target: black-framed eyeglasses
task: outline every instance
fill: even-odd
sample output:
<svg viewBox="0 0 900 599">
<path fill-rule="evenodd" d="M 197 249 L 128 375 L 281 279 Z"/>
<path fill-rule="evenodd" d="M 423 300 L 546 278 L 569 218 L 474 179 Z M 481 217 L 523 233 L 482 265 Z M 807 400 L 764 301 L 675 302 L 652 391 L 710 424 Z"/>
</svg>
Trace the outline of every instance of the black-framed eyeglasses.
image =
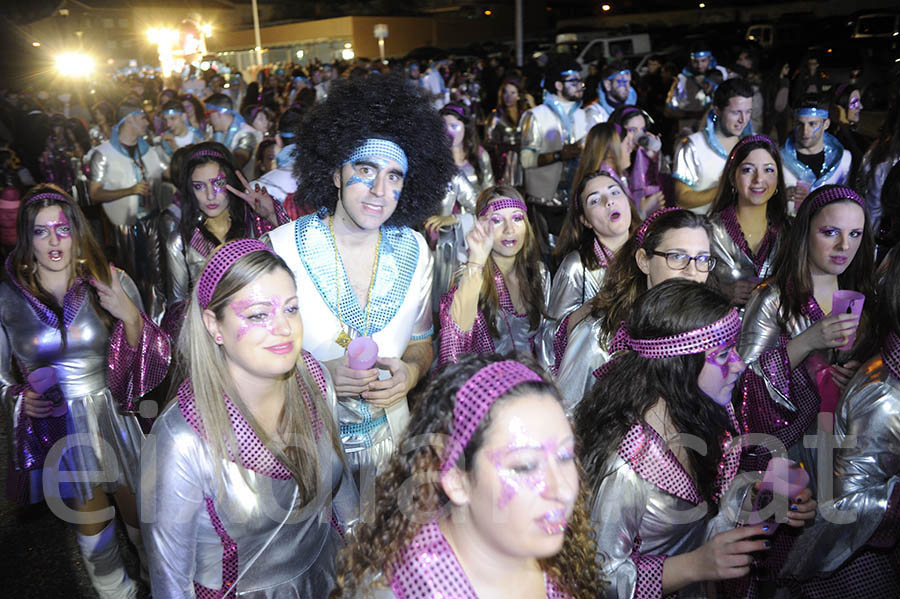
<svg viewBox="0 0 900 599">
<path fill-rule="evenodd" d="M 717 261 L 715 257 L 707 254 L 703 254 L 696 256 L 691 256 L 682 252 L 675 251 L 663 252 L 653 250 L 650 253 L 655 256 L 665 257 L 668 268 L 675 270 L 683 270 L 687 268 L 691 261 L 694 261 L 697 271 L 702 272 L 709 272 L 714 268 Z"/>
</svg>

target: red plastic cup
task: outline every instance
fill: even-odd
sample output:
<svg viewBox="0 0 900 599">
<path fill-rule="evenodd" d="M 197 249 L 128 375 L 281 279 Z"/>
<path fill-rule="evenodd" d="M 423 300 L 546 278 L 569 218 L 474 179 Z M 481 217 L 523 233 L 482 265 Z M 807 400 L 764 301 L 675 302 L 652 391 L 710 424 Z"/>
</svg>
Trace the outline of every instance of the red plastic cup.
<svg viewBox="0 0 900 599">
<path fill-rule="evenodd" d="M 371 337 L 359 337 L 352 340 L 347 347 L 348 360 L 350 368 L 356 370 L 367 370 L 373 368 L 376 362 L 378 354 L 378 346 Z"/>
<path fill-rule="evenodd" d="M 833 293 L 832 304 L 832 314 L 853 314 L 858 317 L 861 316 L 865 300 L 865 295 L 859 292 L 848 290 L 838 290 Z M 848 343 L 839 348 L 845 350 L 851 349 L 855 341 L 856 331 L 848 337 Z"/>
</svg>

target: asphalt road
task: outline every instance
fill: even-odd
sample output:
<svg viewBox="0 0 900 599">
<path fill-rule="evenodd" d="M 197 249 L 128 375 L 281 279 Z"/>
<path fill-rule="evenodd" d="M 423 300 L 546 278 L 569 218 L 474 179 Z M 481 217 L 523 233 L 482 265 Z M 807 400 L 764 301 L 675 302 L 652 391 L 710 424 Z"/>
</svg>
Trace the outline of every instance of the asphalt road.
<svg viewBox="0 0 900 599">
<path fill-rule="evenodd" d="M 0 488 L 0 584 L 0 597 L 20 599 L 96 599 L 96 595 L 81 561 L 81 557 L 74 533 L 70 526 L 56 518 L 43 503 L 25 507 L 7 500 L 7 481 L 4 475 Z M 131 577 L 137 579 L 138 560 L 135 553 L 128 543 L 122 526 L 118 526 L 120 548 L 126 548 L 122 553 Z M 6 422 L 0 425 L 0 464 L 5 474 L 8 461 L 8 434 Z M 148 590 L 142 585 L 139 598 L 150 598 Z"/>
</svg>

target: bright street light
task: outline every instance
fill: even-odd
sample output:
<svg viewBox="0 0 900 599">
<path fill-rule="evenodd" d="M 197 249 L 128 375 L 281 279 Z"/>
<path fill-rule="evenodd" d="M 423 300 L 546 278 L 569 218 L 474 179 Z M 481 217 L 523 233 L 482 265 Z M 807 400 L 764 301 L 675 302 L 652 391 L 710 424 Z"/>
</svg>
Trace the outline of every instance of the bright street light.
<svg viewBox="0 0 900 599">
<path fill-rule="evenodd" d="M 603 4 L 601 5 L 601 9 L 603 12 L 607 12 L 611 11 L 612 7 L 610 4 Z"/>
<path fill-rule="evenodd" d="M 67 52 L 57 56 L 55 60 L 56 69 L 59 74 L 66 77 L 75 78 L 84 78 L 93 73 L 95 66 L 93 58 L 86 54 L 73 52 Z"/>
</svg>

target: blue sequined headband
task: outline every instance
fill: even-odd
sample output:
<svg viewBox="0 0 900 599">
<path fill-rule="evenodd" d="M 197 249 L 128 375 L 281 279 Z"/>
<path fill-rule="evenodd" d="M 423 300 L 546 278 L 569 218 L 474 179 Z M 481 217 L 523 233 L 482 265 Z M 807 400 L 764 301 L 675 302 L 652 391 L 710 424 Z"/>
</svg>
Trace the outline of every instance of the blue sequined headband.
<svg viewBox="0 0 900 599">
<path fill-rule="evenodd" d="M 799 108 L 794 111 L 794 115 L 797 117 L 810 117 L 826 119 L 829 118 L 829 114 L 828 110 L 811 107 L 805 108 Z"/>
<path fill-rule="evenodd" d="M 169 108 L 161 112 L 161 114 L 166 115 L 184 114 L 184 111 L 173 108 Z"/>
<path fill-rule="evenodd" d="M 711 52 L 709 51 L 699 51 L 697 52 L 692 52 L 691 55 L 691 59 L 703 58 L 707 57 L 711 57 Z"/>
<path fill-rule="evenodd" d="M 631 73 L 630 69 L 624 69 L 610 75 L 605 79 L 609 81 L 610 81 L 614 79 L 620 75 L 627 73 L 627 74 L 631 74 Z"/>
<path fill-rule="evenodd" d="M 392 141 L 378 138 L 369 138 L 362 143 L 347 159 L 344 163 L 344 165 L 357 162 L 366 158 L 375 157 L 390 159 L 398 163 L 401 167 L 405 178 L 408 170 L 408 160 L 406 154 L 401 147 Z"/>
</svg>

